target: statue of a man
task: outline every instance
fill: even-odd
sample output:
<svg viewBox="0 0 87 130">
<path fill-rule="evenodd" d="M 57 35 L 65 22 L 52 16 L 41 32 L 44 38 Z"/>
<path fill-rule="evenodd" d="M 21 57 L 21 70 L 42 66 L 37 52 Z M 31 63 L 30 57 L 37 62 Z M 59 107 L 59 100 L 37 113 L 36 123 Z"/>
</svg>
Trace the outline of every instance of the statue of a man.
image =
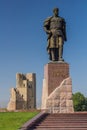
<svg viewBox="0 0 87 130">
<path fill-rule="evenodd" d="M 58 8 L 54 8 L 53 11 L 54 15 L 48 18 L 44 21 L 44 29 L 45 31 L 48 35 L 48 39 L 47 39 L 48 41 L 47 50 L 49 54 L 49 59 L 53 61 L 64 61 L 62 57 L 63 55 L 63 47 L 64 41 L 68 40 L 66 38 L 66 24 L 64 18 L 63 18 L 59 16 L 58 17 L 59 11 L 59 9 Z"/>
</svg>

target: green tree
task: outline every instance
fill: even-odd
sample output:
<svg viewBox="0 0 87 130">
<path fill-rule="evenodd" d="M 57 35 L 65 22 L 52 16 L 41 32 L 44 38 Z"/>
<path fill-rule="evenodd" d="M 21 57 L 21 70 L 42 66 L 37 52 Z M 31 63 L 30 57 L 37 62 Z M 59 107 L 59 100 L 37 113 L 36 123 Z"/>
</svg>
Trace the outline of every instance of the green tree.
<svg viewBox="0 0 87 130">
<path fill-rule="evenodd" d="M 84 107 L 86 112 L 87 110 L 87 97 L 85 97 L 85 106 Z"/>
<path fill-rule="evenodd" d="M 74 110 L 77 111 L 85 111 L 87 108 L 87 98 L 85 98 L 85 96 L 79 92 L 78 92 L 74 94 L 73 95 Z"/>
</svg>

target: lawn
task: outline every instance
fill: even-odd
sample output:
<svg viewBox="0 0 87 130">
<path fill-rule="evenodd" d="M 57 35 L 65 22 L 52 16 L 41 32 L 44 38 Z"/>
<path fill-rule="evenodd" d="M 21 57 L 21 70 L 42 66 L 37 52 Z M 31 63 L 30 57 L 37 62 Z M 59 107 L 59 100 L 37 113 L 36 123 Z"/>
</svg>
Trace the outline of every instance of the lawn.
<svg viewBox="0 0 87 130">
<path fill-rule="evenodd" d="M 17 129 L 21 126 L 27 121 L 32 118 L 39 113 L 37 112 L 0 112 L 0 130 L 19 130 Z"/>
</svg>

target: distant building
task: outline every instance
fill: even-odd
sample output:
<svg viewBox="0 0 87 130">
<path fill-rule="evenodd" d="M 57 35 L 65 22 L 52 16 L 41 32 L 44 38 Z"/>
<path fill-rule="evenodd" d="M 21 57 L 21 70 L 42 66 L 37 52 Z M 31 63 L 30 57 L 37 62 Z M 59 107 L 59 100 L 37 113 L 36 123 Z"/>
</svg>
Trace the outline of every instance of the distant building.
<svg viewBox="0 0 87 130">
<path fill-rule="evenodd" d="M 11 95 L 10 100 L 7 107 L 8 110 L 15 110 L 28 109 L 32 109 L 36 108 L 36 74 L 32 73 L 24 74 L 17 73 L 16 76 L 16 88 L 11 88 Z"/>
</svg>

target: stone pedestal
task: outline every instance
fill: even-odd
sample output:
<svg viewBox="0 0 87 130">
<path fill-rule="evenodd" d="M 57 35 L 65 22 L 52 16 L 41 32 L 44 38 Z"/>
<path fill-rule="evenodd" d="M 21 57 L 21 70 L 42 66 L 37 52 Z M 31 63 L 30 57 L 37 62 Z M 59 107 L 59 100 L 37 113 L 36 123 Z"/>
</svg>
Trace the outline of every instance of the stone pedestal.
<svg viewBox="0 0 87 130">
<path fill-rule="evenodd" d="M 49 63 L 45 65 L 44 72 L 43 88 L 42 93 L 42 109 L 44 109 L 52 113 L 69 113 L 74 111 L 73 109 L 72 92 L 72 85 L 71 78 L 69 76 L 69 64 L 68 64 L 64 62 L 57 63 L 53 62 L 51 63 Z"/>
</svg>

